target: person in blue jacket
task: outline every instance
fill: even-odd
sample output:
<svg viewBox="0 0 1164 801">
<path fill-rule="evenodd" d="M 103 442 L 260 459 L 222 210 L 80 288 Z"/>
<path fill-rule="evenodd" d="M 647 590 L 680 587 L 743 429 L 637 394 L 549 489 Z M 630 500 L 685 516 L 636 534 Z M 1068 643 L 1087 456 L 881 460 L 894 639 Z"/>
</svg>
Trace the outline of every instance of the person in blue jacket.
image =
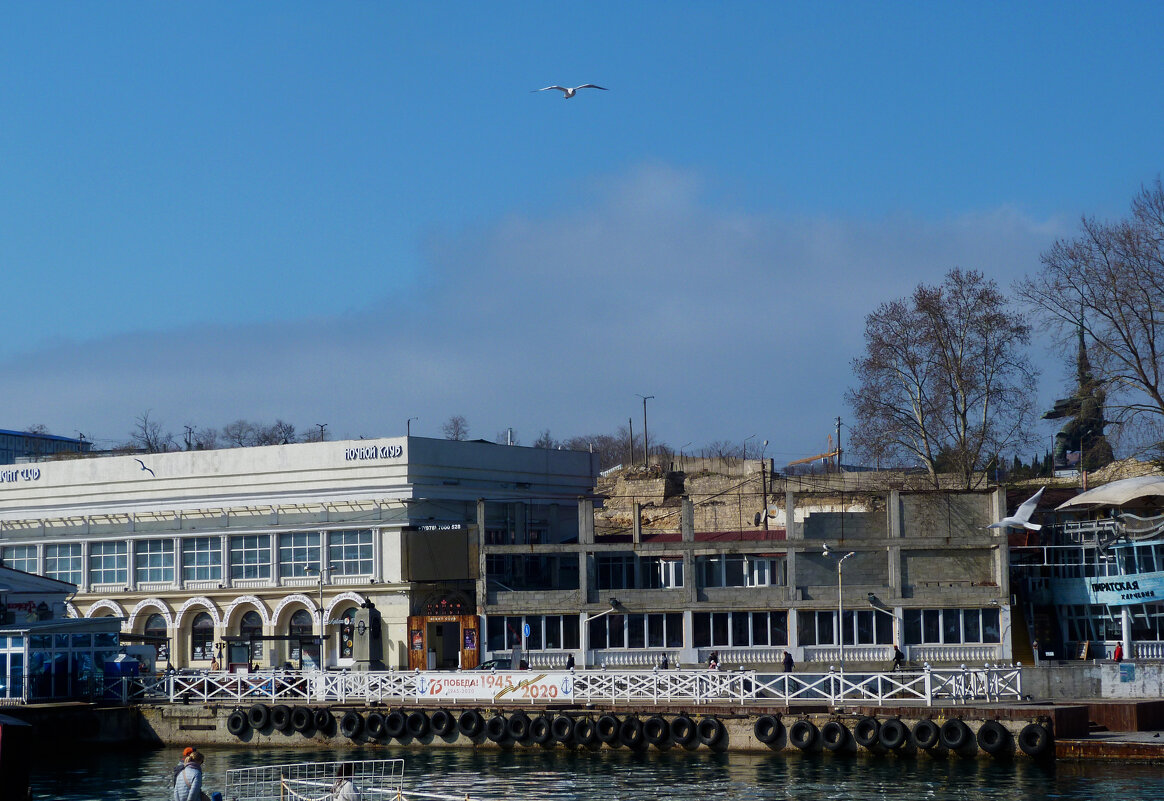
<svg viewBox="0 0 1164 801">
<path fill-rule="evenodd" d="M 178 772 L 175 778 L 173 792 L 173 801 L 202 801 L 202 768 L 204 757 L 201 752 L 194 750 L 186 759 L 181 771 Z"/>
</svg>

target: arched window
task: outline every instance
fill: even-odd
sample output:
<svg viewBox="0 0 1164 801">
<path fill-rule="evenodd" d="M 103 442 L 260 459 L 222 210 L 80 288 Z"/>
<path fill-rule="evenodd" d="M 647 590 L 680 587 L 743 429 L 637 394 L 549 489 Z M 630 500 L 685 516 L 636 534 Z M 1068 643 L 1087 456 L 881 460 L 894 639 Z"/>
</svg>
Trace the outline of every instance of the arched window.
<svg viewBox="0 0 1164 801">
<path fill-rule="evenodd" d="M 191 625 L 191 660 L 210 661 L 213 657 L 213 643 L 214 635 L 213 620 L 208 612 L 202 612 L 195 616 Z"/>
<path fill-rule="evenodd" d="M 349 659 L 354 657 L 353 643 L 354 639 L 355 616 L 358 608 L 353 606 L 342 612 L 340 616 L 341 624 L 339 628 L 337 652 L 342 659 Z"/>
<path fill-rule="evenodd" d="M 155 613 L 149 616 L 145 623 L 143 634 L 151 638 L 164 638 L 165 642 L 157 641 L 151 643 L 155 646 L 157 660 L 169 660 L 168 630 L 166 621 L 163 615 Z"/>
<path fill-rule="evenodd" d="M 293 663 L 301 660 L 301 645 L 303 641 L 310 643 L 313 636 L 313 622 L 311 613 L 305 609 L 300 609 L 291 616 L 288 633 L 291 638 L 290 643 L 290 659 Z"/>
<path fill-rule="evenodd" d="M 263 643 L 259 638 L 262 634 L 262 619 L 257 611 L 248 611 L 243 616 L 240 622 L 240 635 L 249 643 L 247 647 L 250 660 L 257 662 L 262 659 L 263 651 Z"/>
</svg>

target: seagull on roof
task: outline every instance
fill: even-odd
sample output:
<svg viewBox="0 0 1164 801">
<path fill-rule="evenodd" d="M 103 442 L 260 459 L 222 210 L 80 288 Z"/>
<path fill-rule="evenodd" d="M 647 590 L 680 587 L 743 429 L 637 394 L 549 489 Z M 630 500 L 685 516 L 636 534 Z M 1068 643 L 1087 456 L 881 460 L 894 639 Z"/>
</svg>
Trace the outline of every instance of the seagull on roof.
<svg viewBox="0 0 1164 801">
<path fill-rule="evenodd" d="M 1041 487 L 1034 495 L 1019 506 L 1014 515 L 1004 518 L 987 526 L 987 528 L 1023 528 L 1034 531 L 1039 531 L 1043 527 L 1039 524 L 1030 523 L 1029 520 L 1036 507 L 1045 487 Z"/>
<path fill-rule="evenodd" d="M 157 477 L 153 470 L 147 467 L 141 459 L 134 458 L 141 467 L 142 470 L 147 472 L 153 477 Z"/>
<path fill-rule="evenodd" d="M 531 92 L 538 92 L 550 90 L 557 90 L 563 92 L 565 99 L 569 99 L 575 96 L 578 90 L 588 88 L 604 90 L 608 90 L 606 88 L 593 84 L 588 83 L 574 87 L 566 87 L 554 85 L 535 90 L 531 90 Z"/>
</svg>

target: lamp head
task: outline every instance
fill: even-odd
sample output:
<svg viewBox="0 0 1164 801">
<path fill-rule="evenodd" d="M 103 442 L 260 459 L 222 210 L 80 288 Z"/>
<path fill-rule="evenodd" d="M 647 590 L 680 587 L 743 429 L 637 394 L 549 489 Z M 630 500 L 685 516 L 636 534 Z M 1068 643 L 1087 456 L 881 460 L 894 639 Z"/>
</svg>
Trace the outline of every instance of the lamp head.
<svg viewBox="0 0 1164 801">
<path fill-rule="evenodd" d="M 617 598 L 612 597 L 609 599 L 609 603 L 612 609 L 616 609 L 619 607 L 620 603 Z"/>
<path fill-rule="evenodd" d="M 825 543 L 822 550 L 822 555 L 827 557 L 831 555 L 831 551 L 829 545 Z"/>
</svg>

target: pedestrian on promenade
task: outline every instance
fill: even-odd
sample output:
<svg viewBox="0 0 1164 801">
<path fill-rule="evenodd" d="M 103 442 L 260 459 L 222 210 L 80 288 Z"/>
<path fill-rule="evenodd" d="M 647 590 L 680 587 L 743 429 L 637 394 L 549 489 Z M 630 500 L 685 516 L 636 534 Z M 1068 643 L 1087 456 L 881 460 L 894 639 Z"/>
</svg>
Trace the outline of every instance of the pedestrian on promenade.
<svg viewBox="0 0 1164 801">
<path fill-rule="evenodd" d="M 573 670 L 575 667 L 575 658 L 573 653 L 569 653 L 567 657 L 565 668 L 568 670 Z"/>
<path fill-rule="evenodd" d="M 1113 656 L 1113 660 L 1116 662 L 1122 661 L 1123 657 L 1123 652 L 1122 643 L 1117 643 Z"/>
<path fill-rule="evenodd" d="M 708 669 L 713 670 L 718 670 L 719 666 L 719 656 L 718 651 L 712 651 L 709 657 Z"/>
<path fill-rule="evenodd" d="M 782 662 L 783 666 L 783 672 L 787 673 L 792 672 L 794 663 L 793 658 L 789 651 L 785 650 L 783 654 Z"/>
<path fill-rule="evenodd" d="M 895 644 L 892 664 L 891 669 L 893 671 L 899 670 L 904 662 L 905 661 L 905 657 L 899 647 Z"/>
</svg>

